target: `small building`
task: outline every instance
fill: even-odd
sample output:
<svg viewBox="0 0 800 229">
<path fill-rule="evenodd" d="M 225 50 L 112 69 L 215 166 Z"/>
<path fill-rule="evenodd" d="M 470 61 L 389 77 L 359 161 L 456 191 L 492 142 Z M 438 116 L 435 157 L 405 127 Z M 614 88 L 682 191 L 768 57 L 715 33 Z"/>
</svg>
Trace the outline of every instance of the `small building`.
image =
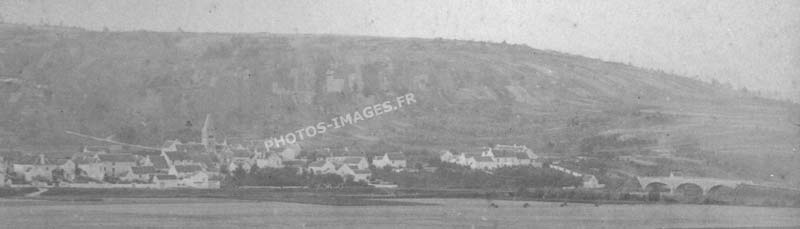
<svg viewBox="0 0 800 229">
<path fill-rule="evenodd" d="M 186 175 L 186 176 L 179 180 L 178 186 L 180 187 L 197 188 L 201 188 L 205 189 L 210 187 L 209 180 L 209 176 L 206 172 L 202 171 L 197 171 L 197 172 L 190 174 Z"/>
<path fill-rule="evenodd" d="M 104 169 L 102 162 L 97 157 L 83 156 L 74 156 L 73 161 L 79 170 L 80 174 L 76 174 L 76 178 L 78 176 L 87 177 L 96 180 L 103 180 L 105 173 Z"/>
<path fill-rule="evenodd" d="M 280 155 L 276 153 L 267 153 L 266 156 L 261 157 L 256 159 L 256 165 L 260 168 L 282 168 L 283 166 L 283 161 Z"/>
<path fill-rule="evenodd" d="M 180 165 L 197 164 L 191 160 L 191 158 L 188 153 L 183 152 L 179 152 L 175 151 L 177 152 L 166 152 L 162 153 L 162 156 L 164 156 L 168 163 L 173 166 L 178 165 Z"/>
<path fill-rule="evenodd" d="M 32 181 L 35 179 L 41 179 L 49 181 L 53 181 L 53 175 L 55 170 L 61 170 L 63 173 L 63 179 L 70 180 L 74 178 L 74 171 L 75 165 L 71 160 L 65 159 L 56 159 L 48 158 L 43 154 L 32 157 L 28 157 L 20 161 L 14 163 L 12 166 L 15 173 L 20 174 L 24 177 L 25 181 Z"/>
<path fill-rule="evenodd" d="M 138 160 L 134 155 L 130 154 L 99 154 L 97 156 L 101 163 L 102 163 L 104 174 L 110 176 L 119 177 L 132 171 L 132 167 L 138 166 L 137 164 Z"/>
<path fill-rule="evenodd" d="M 597 178 L 593 175 L 592 175 L 587 174 L 582 176 L 582 187 L 584 188 L 588 188 L 592 189 L 597 188 L 604 188 L 605 186 L 604 184 L 600 184 Z"/>
<path fill-rule="evenodd" d="M 524 145 L 506 145 L 498 144 L 491 148 L 492 151 L 509 151 L 527 154 L 529 159 L 533 160 L 531 161 L 535 161 L 540 157 L 534 153 L 531 149 Z"/>
<path fill-rule="evenodd" d="M 336 169 L 334 164 L 332 162 L 323 160 L 319 160 L 313 162 L 308 165 L 308 168 L 311 173 L 319 175 L 322 174 L 336 173 Z"/>
<path fill-rule="evenodd" d="M 178 178 L 174 175 L 157 175 L 152 178 L 152 179 L 151 183 L 156 184 L 157 187 L 161 189 L 177 188 L 179 182 Z"/>
<path fill-rule="evenodd" d="M 441 162 L 450 163 L 456 163 L 457 157 L 452 151 L 448 150 L 444 150 L 439 153 L 439 157 Z"/>
<path fill-rule="evenodd" d="M 152 178 L 152 176 L 164 174 L 164 173 L 158 171 L 152 166 L 135 166 L 137 167 L 132 167 L 131 172 L 119 178 L 124 181 L 135 182 L 149 182 Z"/>
<path fill-rule="evenodd" d="M 471 160 L 470 168 L 474 169 L 483 170 L 491 170 L 497 168 L 498 166 L 492 158 L 487 156 L 482 156 L 480 157 L 472 157 Z"/>
<path fill-rule="evenodd" d="M 166 173 L 170 170 L 170 167 L 168 162 L 166 158 L 162 155 L 157 155 L 159 156 L 150 156 L 149 160 L 154 168 L 158 171 Z"/>
<path fill-rule="evenodd" d="M 391 153 L 386 153 L 381 156 L 376 156 L 373 160 L 373 165 L 378 168 L 390 167 L 397 168 L 407 168 L 407 161 L 405 156 L 403 152 L 393 152 Z"/>
<path fill-rule="evenodd" d="M 347 157 L 342 160 L 337 162 L 350 166 L 354 166 L 358 169 L 361 170 L 368 169 L 369 167 L 369 162 L 368 162 L 366 157 L 360 157 L 350 156 L 352 157 Z"/>
<path fill-rule="evenodd" d="M 184 178 L 192 175 L 198 172 L 204 171 L 203 170 L 203 168 L 199 165 L 177 165 L 175 166 L 174 167 L 174 171 L 169 172 L 169 175 L 174 175 L 178 177 L 179 178 Z"/>
<path fill-rule="evenodd" d="M 230 173 L 232 173 L 236 170 L 241 167 L 244 171 L 249 172 L 251 168 L 255 163 L 254 161 L 248 158 L 232 158 L 230 164 L 228 165 L 228 169 Z"/>
<path fill-rule="evenodd" d="M 291 168 L 295 168 L 298 174 L 302 174 L 307 165 L 307 161 L 303 160 L 283 160 L 282 163 L 284 167 Z"/>
<path fill-rule="evenodd" d="M 493 152 L 494 156 L 494 159 L 498 167 L 508 167 L 517 166 L 521 164 L 519 159 L 518 156 L 517 152 L 512 151 L 508 150 L 498 150 Z"/>
<path fill-rule="evenodd" d="M 299 145 L 295 143 L 296 144 L 290 144 L 283 149 L 279 154 L 283 160 L 293 160 L 297 158 L 301 151 L 301 149 Z"/>
<path fill-rule="evenodd" d="M 455 163 L 461 165 L 466 166 L 470 166 L 474 161 L 474 159 L 469 159 L 472 158 L 481 157 L 484 155 L 483 151 L 479 151 L 475 152 L 474 151 L 472 152 L 463 152 L 458 155 L 455 160 Z"/>
<path fill-rule="evenodd" d="M 371 177 L 371 173 L 369 170 L 365 169 L 359 169 L 355 166 L 341 165 L 337 171 L 338 174 L 344 178 L 342 179 L 347 179 L 347 177 L 352 177 L 354 182 L 360 182 L 358 181 L 368 182 L 370 175 Z"/>
</svg>

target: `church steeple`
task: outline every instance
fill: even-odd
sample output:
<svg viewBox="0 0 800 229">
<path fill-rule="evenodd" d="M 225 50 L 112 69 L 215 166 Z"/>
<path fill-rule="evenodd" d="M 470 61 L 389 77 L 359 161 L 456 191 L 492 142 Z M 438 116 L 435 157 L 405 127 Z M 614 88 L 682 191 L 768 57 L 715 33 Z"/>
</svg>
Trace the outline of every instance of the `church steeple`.
<svg viewBox="0 0 800 229">
<path fill-rule="evenodd" d="M 214 148 L 215 141 L 214 136 L 214 130 L 213 125 L 210 114 L 207 114 L 204 124 L 204 125 L 201 131 L 201 143 L 205 146 L 207 150 L 210 150 Z"/>
</svg>

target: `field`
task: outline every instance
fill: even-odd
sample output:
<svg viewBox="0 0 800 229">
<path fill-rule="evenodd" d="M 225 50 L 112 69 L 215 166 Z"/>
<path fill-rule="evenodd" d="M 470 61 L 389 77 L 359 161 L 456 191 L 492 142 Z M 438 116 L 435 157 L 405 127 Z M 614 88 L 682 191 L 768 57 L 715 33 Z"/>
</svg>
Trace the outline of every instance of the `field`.
<svg viewBox="0 0 800 229">
<path fill-rule="evenodd" d="M 213 228 L 254 227 L 265 228 L 665 228 L 717 227 L 784 226 L 800 226 L 800 209 L 695 205 L 605 205 L 571 204 L 560 208 L 558 203 L 530 202 L 531 206 L 527 208 L 522 207 L 523 202 L 494 201 L 500 208 L 488 208 L 488 201 L 469 199 L 442 199 L 404 200 L 436 205 L 408 206 L 328 206 L 272 202 L 253 202 L 229 200 L 203 199 L 110 199 L 100 202 L 69 202 L 22 200 L 0 200 L 0 225 L 12 228 L 52 228 L 168 227 Z"/>
</svg>

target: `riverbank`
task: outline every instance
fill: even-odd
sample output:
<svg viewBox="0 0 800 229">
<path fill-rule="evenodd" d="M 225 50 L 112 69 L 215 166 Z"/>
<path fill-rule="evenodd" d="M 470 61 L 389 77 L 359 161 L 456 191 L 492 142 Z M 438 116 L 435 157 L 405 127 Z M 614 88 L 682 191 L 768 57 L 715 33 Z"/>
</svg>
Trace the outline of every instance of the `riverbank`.
<svg viewBox="0 0 800 229">
<path fill-rule="evenodd" d="M 707 205 L 732 205 L 728 203 L 710 202 L 688 203 L 666 198 L 662 198 L 656 201 L 652 201 L 645 196 L 626 193 L 611 193 L 595 190 L 561 190 L 557 189 L 529 192 L 514 192 L 495 190 L 475 190 L 467 189 L 445 190 L 407 189 L 380 189 L 365 187 L 360 187 L 336 189 L 282 188 L 266 187 L 251 187 L 247 188 L 215 189 L 129 189 L 125 188 L 107 189 L 77 188 L 51 188 L 47 190 L 39 190 L 35 188 L 16 189 L 0 188 L 0 194 L 4 194 L 6 198 L 22 198 L 66 202 L 102 202 L 111 199 L 132 199 L 143 198 L 168 199 L 210 199 L 265 202 L 279 202 L 337 206 L 411 206 L 420 205 L 419 202 L 402 201 L 402 199 L 475 199 L 491 201 L 500 200 L 509 201 L 575 203 L 602 205 L 700 204 Z M 794 207 L 792 206 L 771 206 L 775 207 Z M 37 193 L 35 197 L 30 193 Z"/>
</svg>

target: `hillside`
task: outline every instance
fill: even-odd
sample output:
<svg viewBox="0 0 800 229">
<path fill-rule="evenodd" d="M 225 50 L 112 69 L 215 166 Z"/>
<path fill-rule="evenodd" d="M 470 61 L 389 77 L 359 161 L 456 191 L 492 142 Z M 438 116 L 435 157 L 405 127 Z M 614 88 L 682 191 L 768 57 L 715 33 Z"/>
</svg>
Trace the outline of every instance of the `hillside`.
<svg viewBox="0 0 800 229">
<path fill-rule="evenodd" d="M 218 34 L 135 32 L 93 32 L 73 29 L 0 25 L 0 135 L 6 148 L 33 146 L 74 147 L 86 141 L 63 133 L 67 130 L 115 139 L 129 143 L 151 145 L 199 130 L 206 114 L 213 114 L 217 131 L 227 137 L 261 138 L 283 134 L 411 92 L 419 103 L 302 142 L 303 148 L 336 147 L 370 150 L 399 150 L 459 148 L 497 143 L 523 143 L 544 154 L 575 154 L 632 149 L 637 152 L 666 152 L 700 161 L 708 167 L 721 168 L 723 172 L 699 175 L 734 176 L 763 180 L 776 173 L 778 182 L 800 185 L 798 149 L 800 141 L 800 105 L 761 98 L 744 91 L 652 70 L 517 45 L 449 40 L 403 39 L 318 35 Z"/>
</svg>

